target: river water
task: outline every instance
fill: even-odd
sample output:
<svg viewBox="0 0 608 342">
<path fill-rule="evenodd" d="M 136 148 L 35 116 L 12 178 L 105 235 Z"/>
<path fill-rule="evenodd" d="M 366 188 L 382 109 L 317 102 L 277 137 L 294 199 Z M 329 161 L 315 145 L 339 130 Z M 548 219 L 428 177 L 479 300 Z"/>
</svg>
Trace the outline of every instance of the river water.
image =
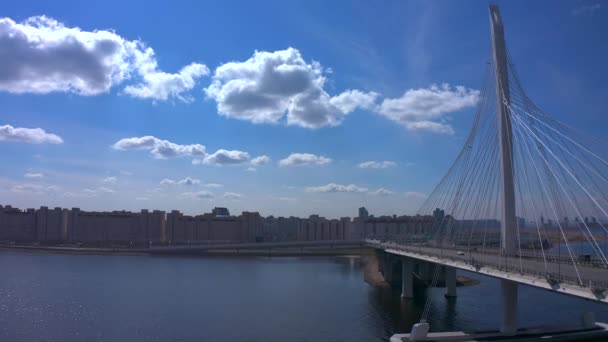
<svg viewBox="0 0 608 342">
<path fill-rule="evenodd" d="M 419 318 L 427 296 L 424 290 L 418 289 L 414 300 L 400 300 L 398 290 L 372 288 L 363 281 L 363 267 L 357 258 L 337 257 L 174 257 L 83 255 L 36 252 L 0 251 L 0 341 L 59 341 L 63 342 L 90 341 L 308 341 L 385 341 L 394 333 L 407 331 Z M 479 285 L 458 288 L 458 298 L 450 301 L 443 297 L 444 289 L 439 288 L 428 291 L 432 305 L 430 317 L 431 330 L 477 330 L 497 327 L 499 323 L 499 282 L 494 279 L 472 274 L 464 274 L 482 281 Z M 597 320 L 608 321 L 608 306 L 520 286 L 520 322 L 529 325 L 548 323 L 557 324 L 577 321 L 582 311 L 594 311 Z"/>
</svg>

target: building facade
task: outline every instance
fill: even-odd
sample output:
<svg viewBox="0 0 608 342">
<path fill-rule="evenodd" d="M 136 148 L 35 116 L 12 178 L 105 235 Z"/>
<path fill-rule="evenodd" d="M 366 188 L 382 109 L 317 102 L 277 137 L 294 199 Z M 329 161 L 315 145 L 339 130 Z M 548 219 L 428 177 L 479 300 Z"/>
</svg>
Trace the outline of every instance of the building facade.
<svg viewBox="0 0 608 342">
<path fill-rule="evenodd" d="M 168 213 L 157 210 L 151 211 L 144 209 L 139 212 L 120 211 L 104 212 L 84 211 L 77 208 L 67 209 L 42 207 L 38 209 L 28 209 L 24 211 L 8 206 L 0 206 L 0 241 L 25 242 L 34 242 L 42 244 L 81 244 L 94 246 L 131 245 L 171 245 L 216 243 L 291 241 L 356 240 L 364 238 L 382 239 L 397 238 L 420 238 L 432 235 L 432 231 L 438 220 L 445 221 L 443 211 L 436 211 L 433 216 L 388 216 L 374 217 L 363 207 L 359 209 L 359 217 L 353 218 L 328 219 L 317 215 L 311 215 L 307 218 L 291 217 L 262 217 L 258 212 L 243 212 L 238 216 L 230 216 L 227 208 L 214 208 L 212 212 L 200 215 L 190 216 L 175 210 Z"/>
</svg>

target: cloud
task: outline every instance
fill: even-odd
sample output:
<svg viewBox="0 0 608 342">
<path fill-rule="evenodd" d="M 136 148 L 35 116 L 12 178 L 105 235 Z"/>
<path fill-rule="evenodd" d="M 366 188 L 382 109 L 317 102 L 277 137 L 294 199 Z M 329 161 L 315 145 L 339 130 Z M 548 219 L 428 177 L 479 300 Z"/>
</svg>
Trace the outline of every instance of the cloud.
<svg viewBox="0 0 608 342">
<path fill-rule="evenodd" d="M 184 198 L 197 199 L 210 199 L 215 197 L 215 195 L 213 192 L 202 190 L 204 191 L 192 192 L 187 192 L 180 194 L 180 197 Z"/>
<path fill-rule="evenodd" d="M 364 168 L 379 169 L 383 169 L 396 166 L 397 165 L 395 162 L 391 161 L 368 161 L 360 163 L 356 166 L 359 168 Z"/>
<path fill-rule="evenodd" d="M 136 86 L 127 86 L 124 91 L 131 96 L 141 98 L 149 98 L 164 101 L 172 97 L 174 97 L 185 102 L 189 102 L 194 99 L 188 95 L 181 95 L 185 92 L 194 88 L 197 78 L 209 74 L 209 69 L 204 65 L 197 63 L 193 63 L 181 69 L 179 73 L 171 74 L 152 70 L 142 74 L 143 79 L 143 83 Z M 154 60 L 153 65 L 156 70 L 156 63 Z"/>
<path fill-rule="evenodd" d="M 76 27 L 68 27 L 56 20 L 45 16 L 29 17 L 21 22 L 16 22 L 10 18 L 0 18 L 0 44 L 3 48 L 3 55 L 0 67 L 0 92 L 44 94 L 54 92 L 68 92 L 84 95 L 95 95 L 108 92 L 111 88 L 128 80 L 135 82 L 125 88 L 125 93 L 135 97 L 165 100 L 173 97 L 182 100 L 189 100 L 183 93 L 194 87 L 196 79 L 210 72 L 205 65 L 195 63 L 189 64 L 175 74 L 166 73 L 159 70 L 154 50 L 139 40 L 127 40 L 111 30 L 102 30 L 86 31 Z"/>
<path fill-rule="evenodd" d="M 194 179 L 190 177 L 185 177 L 187 178 L 182 179 L 177 182 L 177 184 L 182 185 L 186 185 L 190 186 L 191 185 L 200 184 L 201 181 L 198 179 Z"/>
<path fill-rule="evenodd" d="M 0 126 L 0 141 L 12 141 L 39 144 L 44 143 L 59 144 L 63 143 L 62 138 L 57 135 L 49 133 L 40 128 L 26 128 L 14 127 L 10 125 Z M 0 80 L 2 78 L 0 70 Z"/>
<path fill-rule="evenodd" d="M 136 197 L 135 199 L 138 201 L 146 201 L 150 199 L 147 197 L 143 197 L 143 196 L 141 197 Z"/>
<path fill-rule="evenodd" d="M 160 185 L 165 185 L 165 186 L 178 184 L 176 185 L 184 185 L 189 186 L 199 184 L 202 182 L 198 179 L 195 179 L 188 176 L 183 179 L 179 180 L 175 180 L 167 178 L 164 179 L 160 181 Z"/>
<path fill-rule="evenodd" d="M 153 136 L 145 136 L 141 137 L 124 138 L 116 142 L 112 147 L 117 150 L 148 150 L 155 159 L 166 159 L 172 157 L 184 157 L 188 156 L 197 157 L 203 157 L 206 155 L 205 150 L 205 146 L 199 144 L 181 145 L 165 140 L 159 139 Z"/>
<path fill-rule="evenodd" d="M 104 178 L 100 181 L 103 183 L 111 184 L 115 184 L 117 180 L 117 178 L 115 177 L 107 177 L 105 178 Z"/>
<path fill-rule="evenodd" d="M 258 166 L 267 164 L 271 161 L 270 157 L 269 157 L 265 155 L 262 155 L 251 159 L 251 164 L 254 166 Z"/>
<path fill-rule="evenodd" d="M 24 174 L 25 179 L 26 178 L 35 179 L 40 179 L 44 178 L 44 174 L 40 173 L 28 173 L 30 172 Z"/>
<path fill-rule="evenodd" d="M 394 194 L 394 191 L 389 190 L 384 188 L 380 188 L 375 191 L 370 192 L 371 194 L 379 196 L 386 196 Z"/>
<path fill-rule="evenodd" d="M 120 173 L 122 175 L 128 176 L 132 176 L 133 174 L 132 172 L 124 170 L 121 170 Z"/>
<path fill-rule="evenodd" d="M 319 62 L 306 62 L 298 50 L 290 47 L 286 49 L 272 52 L 256 51 L 251 58 L 243 62 L 230 62 L 217 67 L 213 75 L 211 85 L 205 89 L 207 96 L 216 101 L 219 114 L 231 118 L 249 121 L 255 123 L 266 123 L 275 124 L 286 118 L 287 124 L 310 128 L 319 128 L 325 126 L 335 126 L 341 123 L 345 115 L 359 107 L 364 108 L 371 106 L 378 95 L 374 93 L 366 93 L 356 90 L 348 90 L 332 98 L 324 89 L 326 79 L 323 68 Z"/>
<path fill-rule="evenodd" d="M 226 192 L 223 194 L 223 198 L 228 199 L 240 199 L 244 197 L 245 196 L 239 193 L 230 192 Z"/>
<path fill-rule="evenodd" d="M 197 164 L 215 165 L 219 166 L 224 165 L 234 165 L 246 163 L 250 160 L 250 155 L 246 152 L 235 150 L 229 150 L 219 149 L 215 153 L 207 155 L 204 159 L 194 159 L 192 164 L 199 165 Z"/>
<path fill-rule="evenodd" d="M 245 169 L 245 171 L 250 172 L 256 172 L 257 170 L 256 168 L 252 167 L 247 167 L 249 168 Z"/>
<path fill-rule="evenodd" d="M 101 195 L 108 194 L 112 194 L 116 192 L 116 191 L 110 188 L 104 187 L 98 187 L 96 188 L 86 188 L 81 191 L 83 192 L 68 192 L 64 193 L 64 196 L 69 197 L 89 197 L 89 198 L 93 197 L 97 197 Z"/>
<path fill-rule="evenodd" d="M 369 109 L 374 108 L 376 99 L 380 94 L 373 92 L 366 93 L 358 90 L 348 90 L 336 96 L 335 96 L 330 99 L 330 103 L 336 107 L 340 109 L 341 112 L 346 113 L 352 112 L 358 108 Z"/>
<path fill-rule="evenodd" d="M 572 15 L 576 16 L 588 13 L 592 13 L 602 8 L 600 3 L 596 3 L 594 4 L 583 5 L 572 10 Z"/>
<path fill-rule="evenodd" d="M 360 193 L 367 192 L 368 188 L 359 187 L 353 184 L 346 185 L 342 185 L 333 183 L 329 183 L 329 184 L 321 186 L 313 187 L 308 187 L 304 190 L 307 192 L 316 193 L 328 193 L 347 192 L 351 192 Z"/>
<path fill-rule="evenodd" d="M 288 166 L 316 165 L 324 165 L 330 163 L 332 160 L 329 158 L 308 153 L 292 153 L 286 158 L 279 161 L 279 166 L 285 167 Z"/>
<path fill-rule="evenodd" d="M 437 121 L 445 117 L 447 114 L 475 106 L 479 98 L 479 91 L 460 86 L 452 87 L 448 84 L 442 84 L 441 86 L 433 85 L 428 88 L 410 89 L 405 92 L 400 98 L 384 99 L 376 111 L 380 114 L 404 126 L 406 129 L 414 131 L 428 131 L 436 133 L 453 134 L 453 129 L 448 125 Z"/>
<path fill-rule="evenodd" d="M 175 180 L 166 178 L 162 180 L 161 180 L 159 184 L 162 185 L 173 185 L 177 182 Z"/>
<path fill-rule="evenodd" d="M 59 190 L 59 186 L 49 185 L 44 185 L 25 183 L 23 184 L 17 184 L 10 188 L 11 192 L 21 193 L 42 194 L 46 194 L 53 193 Z"/>
<path fill-rule="evenodd" d="M 408 130 L 417 131 L 427 131 L 435 133 L 453 135 L 454 131 L 452 127 L 446 124 L 430 121 L 418 121 L 414 122 L 403 123 Z"/>
<path fill-rule="evenodd" d="M 203 185 L 204 187 L 213 188 L 220 188 L 224 186 L 222 184 L 212 183 L 207 183 Z"/>
</svg>

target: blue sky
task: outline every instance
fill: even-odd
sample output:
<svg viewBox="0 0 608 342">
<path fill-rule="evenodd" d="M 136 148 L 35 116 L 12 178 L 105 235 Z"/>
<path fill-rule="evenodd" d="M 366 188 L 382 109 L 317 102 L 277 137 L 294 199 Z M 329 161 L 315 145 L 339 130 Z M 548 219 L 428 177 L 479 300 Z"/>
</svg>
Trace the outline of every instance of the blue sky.
<svg viewBox="0 0 608 342">
<path fill-rule="evenodd" d="M 407 1 L 320 1 L 196 2 L 174 1 L 163 3 L 111 1 L 92 3 L 54 1 L 50 2 L 13 2 L 5 6 L 0 24 L 0 116 L 0 203 L 22 207 L 59 206 L 98 210 L 178 209 L 190 213 L 208 212 L 215 205 L 227 205 L 232 211 L 253 210 L 263 214 L 306 216 L 315 212 L 330 217 L 353 216 L 362 204 L 375 214 L 414 213 L 455 158 L 472 123 L 476 100 L 491 49 L 487 2 Z M 500 1 L 509 51 L 530 97 L 554 118 L 599 136 L 605 135 L 608 96 L 605 35 L 608 31 L 608 7 L 600 1 Z"/>
</svg>

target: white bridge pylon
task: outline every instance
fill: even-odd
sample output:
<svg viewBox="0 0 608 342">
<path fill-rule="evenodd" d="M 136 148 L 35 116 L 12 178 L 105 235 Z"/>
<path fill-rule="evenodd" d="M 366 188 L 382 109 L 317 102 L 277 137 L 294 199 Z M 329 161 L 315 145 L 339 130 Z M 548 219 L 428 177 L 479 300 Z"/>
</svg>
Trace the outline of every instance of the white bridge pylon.
<svg viewBox="0 0 608 342">
<path fill-rule="evenodd" d="M 490 18 L 492 37 L 492 45 L 496 88 L 498 131 L 498 139 L 500 147 L 500 167 L 502 207 L 501 232 L 502 253 L 506 255 L 513 255 L 517 251 L 516 222 L 515 193 L 513 171 L 513 156 L 511 115 L 509 110 L 510 102 L 510 94 L 508 78 L 508 68 L 504 30 L 498 6 L 490 4 Z M 502 323 L 501 328 L 502 333 L 512 333 L 517 331 L 517 299 L 518 291 L 516 283 L 508 280 L 501 280 Z"/>
<path fill-rule="evenodd" d="M 501 279 L 501 332 L 517 333 L 518 282 L 604 303 L 608 302 L 608 150 L 606 141 L 594 140 L 591 135 L 559 122 L 544 112 L 526 95 L 507 49 L 504 26 L 498 7 L 491 4 L 489 11 L 493 59 L 488 63 L 472 129 L 455 161 L 414 217 L 397 224 L 399 232 L 381 239 L 394 245 L 383 249 L 401 250 L 401 254 L 458 268 L 495 276 Z"/>
</svg>

